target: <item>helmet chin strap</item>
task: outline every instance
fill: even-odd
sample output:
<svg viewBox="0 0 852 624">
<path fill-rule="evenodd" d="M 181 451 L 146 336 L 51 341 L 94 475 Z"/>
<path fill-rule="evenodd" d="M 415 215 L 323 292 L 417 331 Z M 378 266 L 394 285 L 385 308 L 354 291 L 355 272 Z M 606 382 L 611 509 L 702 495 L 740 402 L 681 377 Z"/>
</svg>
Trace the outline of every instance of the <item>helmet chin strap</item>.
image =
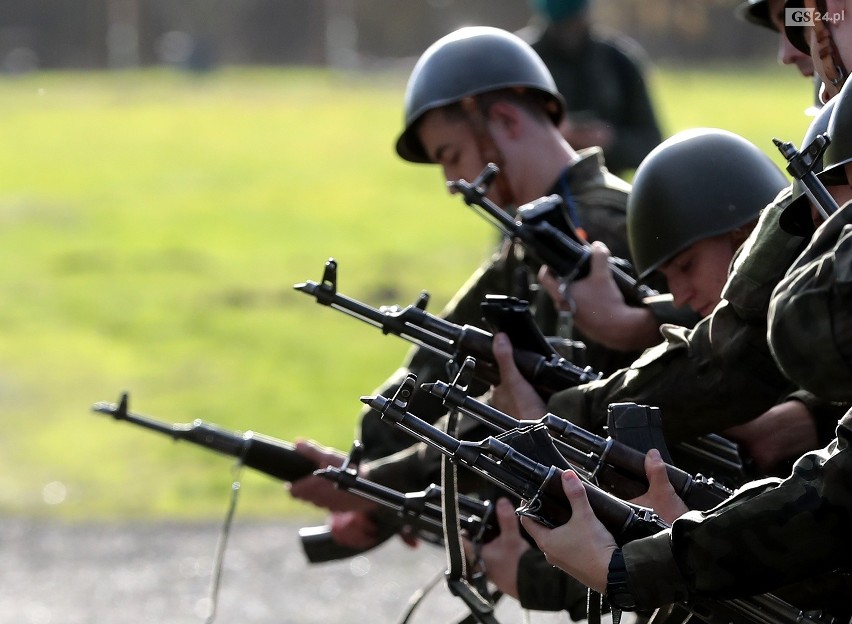
<svg viewBox="0 0 852 624">
<path fill-rule="evenodd" d="M 848 72 L 839 53 L 829 26 L 824 20 L 814 20 L 815 36 L 819 59 L 822 65 L 825 78 L 824 87 L 826 94 L 831 98 L 838 94 L 848 76 Z M 826 0 L 805 0 L 805 8 L 814 9 L 822 15 L 827 13 Z"/>
<path fill-rule="evenodd" d="M 515 195 L 505 171 L 505 164 L 503 156 L 493 139 L 490 131 L 487 126 L 487 121 L 476 101 L 475 96 L 467 96 L 460 101 L 460 105 L 466 116 L 472 130 L 480 156 L 483 160 L 483 164 L 493 163 L 500 169 L 500 175 L 497 175 L 493 182 L 501 201 L 504 205 L 504 209 L 510 209 L 513 214 L 517 207 Z"/>
</svg>

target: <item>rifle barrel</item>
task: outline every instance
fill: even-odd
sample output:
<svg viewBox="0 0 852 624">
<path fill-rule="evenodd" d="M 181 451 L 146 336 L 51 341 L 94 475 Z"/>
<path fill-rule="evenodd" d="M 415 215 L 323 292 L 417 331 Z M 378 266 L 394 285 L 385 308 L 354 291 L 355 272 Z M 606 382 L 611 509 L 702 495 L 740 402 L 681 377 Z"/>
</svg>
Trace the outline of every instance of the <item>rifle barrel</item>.
<svg viewBox="0 0 852 624">
<path fill-rule="evenodd" d="M 319 467 L 316 463 L 306 458 L 295 450 L 295 446 L 288 442 L 250 431 L 243 433 L 228 430 L 198 419 L 191 423 L 168 424 L 145 416 L 129 412 L 127 408 L 127 397 L 125 393 L 118 404 L 99 402 L 92 406 L 93 411 L 113 416 L 117 420 L 123 420 L 166 435 L 176 440 L 187 441 L 237 459 L 244 465 L 281 480 L 291 482 L 310 475 Z"/>
</svg>

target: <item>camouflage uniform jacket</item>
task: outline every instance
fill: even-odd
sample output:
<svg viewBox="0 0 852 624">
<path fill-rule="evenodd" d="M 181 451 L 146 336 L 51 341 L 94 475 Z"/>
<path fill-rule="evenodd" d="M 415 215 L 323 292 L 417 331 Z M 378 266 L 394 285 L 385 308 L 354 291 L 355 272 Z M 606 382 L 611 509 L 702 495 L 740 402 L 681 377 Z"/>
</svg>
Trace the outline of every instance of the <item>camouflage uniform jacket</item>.
<svg viewBox="0 0 852 624">
<path fill-rule="evenodd" d="M 675 521 L 670 529 L 651 537 L 630 542 L 622 548 L 628 572 L 628 586 L 640 609 L 656 607 L 698 596 L 721 599 L 749 596 L 771 591 L 796 602 L 797 606 L 807 609 L 823 606 L 817 593 L 803 594 L 794 584 L 821 577 L 845 582 L 846 575 L 827 575 L 834 571 L 844 572 L 852 559 L 852 542 L 849 532 L 852 515 L 852 411 L 840 421 L 835 440 L 824 449 L 806 454 L 796 462 L 792 475 L 783 481 L 767 480 L 756 482 L 741 490 L 726 502 L 707 512 L 691 511 Z"/>
<path fill-rule="evenodd" d="M 628 258 L 629 250 L 626 239 L 626 203 L 629 185 L 605 170 L 601 150 L 594 148 L 580 151 L 581 158 L 556 183 L 550 192 L 562 195 L 573 207 L 576 217 L 591 239 L 603 241 L 616 257 Z M 487 294 L 506 294 L 528 300 L 533 304 L 536 321 L 545 335 L 558 335 L 558 313 L 546 293 L 534 289 L 538 265 L 529 261 L 520 246 L 504 241 L 497 253 L 474 273 L 441 314 L 452 323 L 481 325 L 480 304 Z M 366 464 L 371 479 L 403 491 L 419 490 L 439 478 L 440 455 L 421 444 L 412 446 L 412 438 L 404 432 L 381 422 L 377 413 L 368 410 L 361 414 L 360 437 L 365 447 Z M 532 609 L 555 611 L 567 609 L 576 620 L 584 617 L 586 589 L 573 578 L 548 564 L 540 551 L 532 550 L 522 559 L 518 575 L 521 606 Z M 390 397 L 409 371 L 417 374 L 419 382 L 447 379 L 446 362 L 424 349 L 413 349 L 404 364 L 377 392 Z M 636 353 L 618 353 L 587 343 L 586 362 L 598 370 L 614 370 L 635 359 Z M 437 421 L 446 412 L 439 399 L 418 391 L 409 404 L 409 410 L 427 421 Z M 481 490 L 482 482 L 464 481 L 473 474 L 461 469 L 459 473 L 459 490 Z M 494 433 L 467 421 L 468 433 L 462 437 L 483 438 Z M 582 340 L 576 333 L 572 338 Z"/>
<path fill-rule="evenodd" d="M 774 355 L 784 372 L 804 388 L 828 400 L 845 401 L 852 399 L 852 203 L 847 203 L 818 229 L 808 247 L 776 289 L 770 311 L 770 344 Z"/>
<path fill-rule="evenodd" d="M 795 463 L 792 475 L 783 481 L 769 480 L 753 483 L 716 508 L 705 513 L 691 512 L 675 521 L 671 530 L 624 546 L 630 588 L 640 607 L 654 606 L 699 594 L 707 597 L 728 598 L 789 589 L 789 585 L 838 571 L 846 571 L 852 558 L 852 543 L 848 531 L 852 518 L 852 410 L 841 419 L 834 439 L 826 448 L 806 454 Z M 839 402 L 852 400 L 852 224 L 852 204 L 847 204 L 815 233 L 813 240 L 775 289 L 770 308 L 770 343 L 786 372 L 801 385 Z M 807 609 L 823 605 L 801 603 L 797 605 Z M 819 595 L 798 593 L 805 600 Z M 848 603 L 848 588 L 841 594 Z M 848 575 L 828 577 L 848 580 Z"/>
<path fill-rule="evenodd" d="M 530 260 L 520 245 L 504 240 L 495 254 L 472 275 L 440 315 L 452 323 L 482 326 L 480 305 L 488 293 L 514 296 L 531 302 L 536 322 L 545 335 L 558 336 L 558 313 L 546 293 L 536 288 L 536 274 L 540 265 Z M 626 237 L 626 203 L 630 185 L 606 171 L 600 149 L 594 148 L 580 151 L 581 158 L 562 175 L 549 192 L 562 195 L 592 240 L 602 240 L 612 251 L 613 255 L 626 258 L 629 252 Z M 366 459 L 385 457 L 411 445 L 412 440 L 410 436 L 380 421 L 378 414 L 366 409 L 361 416 L 359 439 L 364 443 Z M 416 373 L 419 382 L 448 380 L 447 361 L 425 349 L 415 348 L 410 351 L 404 364 L 374 393 L 391 396 L 408 372 Z M 613 371 L 633 360 L 637 354 L 615 352 L 587 342 L 586 362 L 597 370 Z M 416 393 L 409 410 L 426 420 L 433 422 L 446 412 L 440 400 L 425 393 Z M 582 341 L 581 335 L 566 336 Z"/>
<path fill-rule="evenodd" d="M 778 224 L 778 217 L 791 198 L 789 189 L 782 192 L 762 213 L 758 224 L 735 258 L 720 303 L 710 315 L 691 329 L 670 325 L 661 328 L 666 341 L 647 351 L 629 367 L 601 380 L 553 394 L 547 408 L 592 431 L 600 431 L 605 422 L 609 403 L 628 401 L 660 407 L 666 440 L 672 444 L 726 428 L 753 419 L 799 390 L 780 371 L 770 352 L 767 340 L 767 314 L 771 292 L 808 243 L 804 238 L 786 233 Z M 817 426 L 827 432 L 823 444 L 830 438 L 841 412 L 828 409 L 828 416 Z M 813 409 L 821 402 L 805 401 Z M 802 392 L 793 397 L 802 400 Z"/>
</svg>

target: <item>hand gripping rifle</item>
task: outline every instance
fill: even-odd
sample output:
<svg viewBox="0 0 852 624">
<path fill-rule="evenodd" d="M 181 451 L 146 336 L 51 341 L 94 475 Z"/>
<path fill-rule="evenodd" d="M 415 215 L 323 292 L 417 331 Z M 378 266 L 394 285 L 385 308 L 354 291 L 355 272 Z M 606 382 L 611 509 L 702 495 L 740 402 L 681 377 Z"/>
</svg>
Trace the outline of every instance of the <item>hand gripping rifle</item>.
<svg viewBox="0 0 852 624">
<path fill-rule="evenodd" d="M 840 208 L 812 169 L 820 162 L 822 157 L 830 142 L 830 138 L 825 132 L 816 136 L 812 142 L 799 152 L 792 142 L 783 142 L 774 137 L 773 142 L 788 162 L 786 169 L 790 175 L 799 180 L 803 185 L 805 192 L 819 211 L 823 219 L 827 219 Z"/>
<path fill-rule="evenodd" d="M 128 394 L 123 393 L 118 404 L 103 402 L 95 403 L 91 409 L 95 412 L 109 415 L 118 420 L 123 420 L 166 435 L 176 440 L 187 441 L 237 459 L 241 464 L 283 481 L 291 482 L 312 475 L 319 467 L 316 463 L 299 454 L 291 443 L 250 431 L 243 433 L 227 430 L 199 419 L 187 424 L 169 424 L 128 411 Z M 313 563 L 345 558 L 364 551 L 341 546 L 333 541 L 328 527 L 304 527 L 299 533 L 304 552 L 308 560 Z"/>
<path fill-rule="evenodd" d="M 533 426 L 544 426 L 554 439 L 554 445 L 570 465 L 607 491 L 625 499 L 635 498 L 647 490 L 648 484 L 644 468 L 644 453 L 612 438 L 601 437 L 551 413 L 535 421 L 520 421 L 501 411 L 468 395 L 466 379 L 475 363 L 468 359 L 451 385 L 441 381 L 423 384 L 421 388 L 442 399 L 447 407 L 458 410 L 501 432 Z M 732 491 L 714 480 L 700 475 L 694 476 L 668 463 L 666 468 L 671 484 L 690 509 L 708 510 L 732 495 Z M 610 404 L 611 412 L 657 409 L 630 403 Z"/>
<path fill-rule="evenodd" d="M 562 489 L 561 473 L 570 466 L 554 446 L 551 437 L 543 425 L 533 425 L 475 442 L 460 441 L 405 410 L 416 386 L 416 375 L 409 374 L 391 399 L 382 396 L 362 397 L 361 401 L 381 414 L 382 419 L 396 426 L 465 467 L 525 501 L 517 510 L 518 514 L 530 517 L 549 527 L 561 526 L 571 518 L 571 509 Z M 620 500 L 587 481 L 584 484 L 592 507 L 619 544 L 656 533 L 666 527 L 650 510 Z"/>
<path fill-rule="evenodd" d="M 540 263 L 548 265 L 562 280 L 571 281 L 585 277 L 589 272 L 591 251 L 590 246 L 580 237 L 575 228 L 562 213 L 563 199 L 558 194 L 540 198 L 519 207 L 514 217 L 485 197 L 489 185 L 500 171 L 496 165 L 490 162 L 472 183 L 462 179 L 446 183 L 450 188 L 460 193 L 467 205 L 480 208 L 484 217 L 506 235 L 518 240 Z M 609 258 L 609 265 L 616 283 L 628 305 L 642 306 L 645 298 L 660 294 L 645 285 L 638 284 L 628 271 L 632 270 L 630 263 L 623 259 Z"/>
<path fill-rule="evenodd" d="M 330 258 L 325 265 L 321 283 L 310 281 L 294 285 L 295 289 L 315 297 L 318 303 L 331 307 L 380 329 L 385 334 L 393 334 L 456 363 L 468 356 L 475 357 L 480 364 L 477 368 L 476 378 L 490 385 L 499 384 L 499 370 L 492 354 L 493 334 L 474 326 L 455 324 L 425 311 L 429 296 L 422 292 L 416 303 L 405 307 L 387 306 L 375 308 L 337 292 L 337 262 Z M 589 367 L 582 368 L 561 357 L 549 344 L 535 324 L 525 303 L 515 298 L 490 296 L 483 304 L 483 313 L 486 317 L 501 318 L 500 325 L 506 329 L 514 345 L 527 347 L 514 349 L 514 359 L 521 373 L 543 395 L 600 378 L 600 374 Z M 520 332 L 513 336 L 512 328 Z"/>
<path fill-rule="evenodd" d="M 518 515 L 530 517 L 548 527 L 560 526 L 570 520 L 572 511 L 561 485 L 561 473 L 569 466 L 552 443 L 552 439 L 543 425 L 531 425 L 476 442 L 458 440 L 407 411 L 408 403 L 416 388 L 416 376 L 409 374 L 391 399 L 381 396 L 364 396 L 361 401 L 380 413 L 383 419 L 409 434 L 524 501 L 516 511 Z M 734 622 L 749 622 L 757 624 L 830 624 L 830 620 L 803 611 L 772 594 L 762 594 L 742 599 L 719 600 L 698 598 L 678 605 L 709 624 L 730 624 Z M 591 508 L 619 545 L 657 533 L 669 527 L 649 509 L 631 504 L 607 493 L 589 482 L 583 481 Z"/>
<path fill-rule="evenodd" d="M 315 475 L 332 481 L 339 488 L 373 501 L 395 512 L 404 524 L 415 529 L 419 537 L 429 542 L 437 544 L 443 543 L 443 514 L 441 504 L 443 493 L 441 486 L 433 484 L 419 492 L 401 492 L 359 476 L 358 469 L 363 448 L 356 440 L 346 461 L 340 468 L 330 467 L 316 471 Z M 457 500 L 461 530 L 473 541 L 489 542 L 499 533 L 499 527 L 494 518 L 494 504 L 490 501 L 485 501 L 459 494 Z"/>
</svg>

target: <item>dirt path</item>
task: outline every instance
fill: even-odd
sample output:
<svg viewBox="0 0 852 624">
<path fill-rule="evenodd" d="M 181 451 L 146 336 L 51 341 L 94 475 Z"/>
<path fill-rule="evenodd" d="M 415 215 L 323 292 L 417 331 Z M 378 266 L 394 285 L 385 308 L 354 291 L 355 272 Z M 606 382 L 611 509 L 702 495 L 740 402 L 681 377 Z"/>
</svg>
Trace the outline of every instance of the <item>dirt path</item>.
<svg viewBox="0 0 852 624">
<path fill-rule="evenodd" d="M 0 624 L 196 624 L 205 622 L 216 547 L 221 528 L 220 524 L 69 524 L 18 519 L 0 520 Z M 237 521 L 231 529 L 223 570 L 215 624 L 304 624 L 342 622 L 396 623 L 409 596 L 445 567 L 442 550 L 426 544 L 413 552 L 395 539 L 368 554 L 345 561 L 316 565 L 307 564 L 296 536 L 300 522 L 254 524 Z M 411 622 L 437 624 L 458 622 L 465 608 L 441 583 L 427 598 Z M 524 617 L 514 601 L 506 600 L 497 611 L 501 623 L 522 622 Z M 570 622 L 565 614 L 532 613 L 532 623 Z"/>
</svg>

